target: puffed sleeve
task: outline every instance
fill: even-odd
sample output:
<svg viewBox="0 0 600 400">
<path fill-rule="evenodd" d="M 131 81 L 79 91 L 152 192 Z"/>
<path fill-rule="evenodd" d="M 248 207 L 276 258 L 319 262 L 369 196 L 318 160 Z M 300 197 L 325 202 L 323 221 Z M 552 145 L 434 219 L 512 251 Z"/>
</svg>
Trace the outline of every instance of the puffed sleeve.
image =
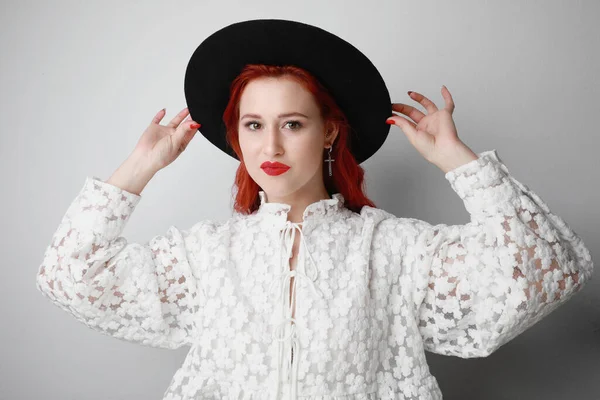
<svg viewBox="0 0 600 400">
<path fill-rule="evenodd" d="M 130 243 L 120 235 L 141 197 L 104 182 L 96 177 L 87 177 L 84 186 L 69 207 L 45 252 L 37 277 L 36 287 L 57 306 L 73 315 L 76 319 L 93 329 L 117 338 L 154 347 L 174 349 L 190 343 L 196 324 L 194 320 L 199 306 L 197 279 L 190 267 L 188 256 L 188 245 L 193 242 L 197 246 L 196 232 L 201 229 L 201 222 L 182 232 L 172 225 L 165 235 L 156 236 L 144 244 Z"/>
<path fill-rule="evenodd" d="M 462 200 L 470 216 L 470 222 L 465 225 L 431 225 L 424 221 L 413 219 L 415 236 L 409 244 L 402 279 L 412 285 L 412 300 L 418 325 L 426 350 L 440 354 L 458 356 L 464 358 L 487 356 L 543 318 L 575 294 L 592 277 L 593 265 L 590 253 L 579 236 L 558 216 L 552 213 L 542 199 L 513 177 L 494 150 L 479 153 L 479 158 L 448 172 L 445 177 Z"/>
</svg>

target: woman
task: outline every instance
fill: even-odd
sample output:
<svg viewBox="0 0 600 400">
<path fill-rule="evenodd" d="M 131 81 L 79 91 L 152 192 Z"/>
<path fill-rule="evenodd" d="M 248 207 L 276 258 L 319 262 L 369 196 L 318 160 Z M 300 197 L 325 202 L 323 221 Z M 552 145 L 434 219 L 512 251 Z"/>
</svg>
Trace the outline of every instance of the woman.
<svg viewBox="0 0 600 400">
<path fill-rule="evenodd" d="M 205 41 L 190 62 L 186 79 L 187 108 L 165 125 L 160 125 L 166 110 L 157 113 L 130 156 L 106 182 L 90 176 L 67 211 L 45 254 L 37 279 L 37 288 L 56 304 L 93 329 L 132 342 L 172 349 L 190 344 L 190 352 L 165 393 L 164 399 L 252 398 L 257 399 L 442 399 L 441 392 L 427 365 L 424 350 L 467 358 L 487 356 L 548 314 L 574 294 L 590 279 L 594 265 L 585 244 L 539 197 L 511 175 L 494 150 L 476 154 L 459 139 L 452 117 L 454 103 L 448 88 L 441 88 L 445 104 L 442 110 L 420 93 L 409 92 L 410 97 L 426 109 L 426 114 L 407 104 L 384 104 L 389 97 L 383 85 L 361 98 L 380 78 L 373 66 L 359 61 L 362 53 L 328 32 L 292 21 L 256 20 L 232 25 Z M 220 149 L 241 161 L 234 184 L 237 189 L 234 216 L 224 221 L 200 221 L 185 231 L 174 228 L 143 245 L 129 242 L 120 235 L 150 178 L 178 158 L 202 124 L 202 134 Z M 395 216 L 377 207 L 364 195 L 362 161 L 377 152 L 390 127 L 378 119 L 388 108 L 411 119 L 389 112 L 387 122 L 399 126 L 419 153 L 441 170 L 471 215 L 471 223 L 451 226 Z M 298 57 L 294 65 L 251 64 L 257 48 L 282 60 Z M 301 54 L 292 55 L 274 40 L 274 31 Z M 337 54 L 330 60 L 306 61 L 321 50 Z M 343 88 L 353 74 L 361 76 L 360 87 Z M 308 35 L 322 47 L 302 50 Z M 225 42 L 236 56 L 218 56 Z M 246 39 L 260 44 L 243 53 Z M 230 85 L 223 104 L 224 83 Z"/>
</svg>

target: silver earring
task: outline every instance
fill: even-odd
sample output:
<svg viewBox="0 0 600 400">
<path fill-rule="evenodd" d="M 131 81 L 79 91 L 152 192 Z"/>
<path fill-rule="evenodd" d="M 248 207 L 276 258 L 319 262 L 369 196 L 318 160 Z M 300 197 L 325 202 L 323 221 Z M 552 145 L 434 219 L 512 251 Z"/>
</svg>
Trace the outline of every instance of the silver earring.
<svg viewBox="0 0 600 400">
<path fill-rule="evenodd" d="M 323 162 L 329 162 L 329 175 L 331 178 L 332 174 L 332 167 L 331 163 L 335 161 L 335 160 L 331 158 L 332 145 L 329 149 L 328 159 Z"/>
</svg>

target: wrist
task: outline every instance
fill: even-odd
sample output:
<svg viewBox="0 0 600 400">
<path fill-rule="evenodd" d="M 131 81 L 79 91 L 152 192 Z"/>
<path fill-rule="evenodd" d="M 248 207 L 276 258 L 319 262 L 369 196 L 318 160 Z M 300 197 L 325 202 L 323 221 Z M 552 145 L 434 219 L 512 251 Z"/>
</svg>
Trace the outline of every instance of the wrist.
<svg viewBox="0 0 600 400">
<path fill-rule="evenodd" d="M 461 144 L 455 148 L 446 155 L 443 160 L 435 164 L 437 165 L 445 174 L 452 170 L 457 168 L 479 158 L 477 154 L 471 150 L 467 145 Z"/>
<path fill-rule="evenodd" d="M 133 153 L 125 160 L 106 182 L 133 194 L 140 195 L 144 188 L 156 173 L 156 171 L 149 166 L 144 158 Z"/>
</svg>

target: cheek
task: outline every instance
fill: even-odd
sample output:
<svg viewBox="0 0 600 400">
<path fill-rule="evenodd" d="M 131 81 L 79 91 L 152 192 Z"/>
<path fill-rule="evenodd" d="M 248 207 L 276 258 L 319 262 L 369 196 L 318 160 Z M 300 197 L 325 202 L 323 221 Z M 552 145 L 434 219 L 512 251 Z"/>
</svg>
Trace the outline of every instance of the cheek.
<svg viewBox="0 0 600 400">
<path fill-rule="evenodd" d="M 240 149 L 245 158 L 248 157 L 252 157 L 253 150 L 252 143 L 253 142 L 249 142 L 246 138 L 239 137 L 239 141 Z"/>
<path fill-rule="evenodd" d="M 303 140 L 297 143 L 297 148 L 302 149 L 301 151 L 305 157 L 312 159 L 319 158 L 324 147 L 324 142 L 313 136 L 303 138 Z"/>
</svg>

